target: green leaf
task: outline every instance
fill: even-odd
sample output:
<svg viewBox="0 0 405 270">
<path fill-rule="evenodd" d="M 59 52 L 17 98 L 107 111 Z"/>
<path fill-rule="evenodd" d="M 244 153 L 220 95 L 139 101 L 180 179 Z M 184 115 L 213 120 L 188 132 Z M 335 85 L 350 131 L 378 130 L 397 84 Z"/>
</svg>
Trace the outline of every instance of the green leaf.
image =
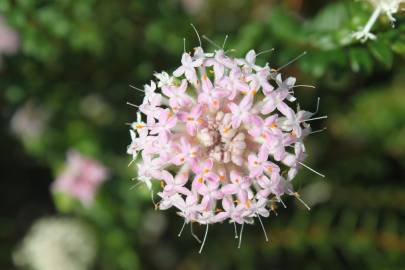
<svg viewBox="0 0 405 270">
<path fill-rule="evenodd" d="M 383 64 L 387 69 L 391 68 L 393 61 L 393 54 L 389 47 L 386 43 L 382 41 L 377 40 L 368 43 L 368 46 L 371 52 L 377 60 Z"/>
<path fill-rule="evenodd" d="M 391 49 L 395 52 L 404 56 L 405 56 L 405 40 L 402 40 L 395 42 L 391 45 Z"/>
<path fill-rule="evenodd" d="M 358 48 L 351 48 L 349 52 L 350 61 L 350 65 L 353 72 L 357 72 L 364 71 L 369 74 L 372 70 L 373 66 L 373 62 L 370 57 L 369 53 L 364 49 Z"/>
</svg>

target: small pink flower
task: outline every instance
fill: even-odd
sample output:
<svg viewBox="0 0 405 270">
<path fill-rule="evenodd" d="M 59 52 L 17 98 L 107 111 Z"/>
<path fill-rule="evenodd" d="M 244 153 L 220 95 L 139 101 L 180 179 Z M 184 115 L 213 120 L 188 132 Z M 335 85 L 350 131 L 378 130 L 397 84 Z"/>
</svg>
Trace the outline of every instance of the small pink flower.
<svg viewBox="0 0 405 270">
<path fill-rule="evenodd" d="M 245 203 L 248 198 L 248 197 L 252 197 L 252 192 L 250 188 L 251 184 L 252 184 L 251 180 L 247 177 L 242 177 L 241 174 L 235 171 L 231 171 L 230 173 L 230 177 L 231 183 L 227 184 L 224 185 L 221 190 L 225 195 L 231 195 L 235 194 L 242 203 Z"/>
<path fill-rule="evenodd" d="M 193 164 L 192 169 L 195 174 L 194 180 L 193 183 L 193 189 L 198 190 L 203 184 L 205 182 L 210 180 L 211 181 L 217 182 L 220 178 L 214 173 L 212 169 L 213 167 L 213 160 L 211 159 L 207 159 L 206 161 L 201 164 Z"/>
<path fill-rule="evenodd" d="M 192 194 L 188 194 L 185 200 L 180 196 L 176 196 L 172 198 L 172 203 L 175 207 L 179 209 L 181 211 L 177 213 L 184 218 L 186 222 L 193 222 L 197 220 L 197 216 L 201 211 L 202 207 L 198 204 L 198 197 L 196 194 L 190 193 Z"/>
<path fill-rule="evenodd" d="M 205 76 L 203 76 L 202 83 L 202 91 L 198 96 L 198 101 L 199 103 L 203 103 L 210 107 L 214 107 L 212 108 L 217 109 L 220 107 L 222 98 L 226 96 L 227 96 L 227 91 L 221 88 L 214 88 L 212 82 Z"/>
<path fill-rule="evenodd" d="M 187 182 L 189 176 L 187 172 L 181 172 L 175 177 L 170 173 L 166 171 L 162 171 L 161 178 L 164 180 L 165 184 L 163 191 L 164 194 L 170 196 L 175 194 L 178 193 L 185 195 L 189 195 L 191 194 L 190 190 L 184 187 L 184 186 Z"/>
<path fill-rule="evenodd" d="M 259 154 L 257 156 L 253 154 L 252 154 L 248 156 L 249 170 L 250 172 L 249 177 L 253 177 L 253 178 L 261 176 L 264 172 L 272 174 L 273 173 L 279 173 L 279 169 L 277 165 L 269 161 L 266 160 L 268 160 L 269 152 L 268 148 L 264 145 L 260 148 Z"/>
<path fill-rule="evenodd" d="M 222 192 L 218 189 L 220 184 L 217 182 L 209 181 L 204 184 L 201 185 L 198 190 L 198 193 L 204 197 L 202 197 L 201 206 L 205 209 L 210 209 L 214 206 L 216 201 L 222 198 L 223 196 Z"/>
<path fill-rule="evenodd" d="M 222 206 L 224 210 L 217 214 L 216 218 L 217 222 L 220 222 L 226 219 L 230 219 L 230 222 L 241 224 L 245 223 L 244 222 L 244 220 L 242 216 L 245 210 L 245 208 L 243 204 L 238 204 L 236 207 L 233 201 L 231 196 L 227 196 L 223 198 L 222 202 Z"/>
<path fill-rule="evenodd" d="M 238 128 L 242 123 L 247 124 L 248 124 L 251 119 L 251 115 L 250 110 L 253 104 L 253 97 L 251 96 L 245 96 L 242 100 L 238 106 L 234 103 L 230 103 L 229 106 L 230 111 L 231 109 L 232 115 L 232 127 L 234 128 Z"/>
<path fill-rule="evenodd" d="M 175 70 L 173 74 L 175 77 L 179 77 L 184 74 L 185 76 L 191 83 L 196 84 L 198 80 L 197 79 L 197 75 L 195 69 L 197 67 L 201 66 L 203 62 L 202 59 L 193 60 L 189 53 L 184 53 L 181 60 L 182 66 L 181 66 Z"/>
<path fill-rule="evenodd" d="M 173 113 L 168 109 L 162 109 L 159 114 L 159 120 L 156 124 L 151 127 L 150 134 L 163 134 L 161 133 L 169 134 L 171 133 L 171 129 L 176 126 L 177 121 L 177 117 L 173 115 Z"/>
<path fill-rule="evenodd" d="M 192 145 L 188 142 L 186 138 L 182 137 L 178 146 L 177 145 L 178 150 L 178 154 L 174 155 L 173 163 L 178 166 L 183 164 L 186 162 L 192 166 L 196 166 L 197 156 L 199 149 L 197 146 Z"/>
<path fill-rule="evenodd" d="M 191 103 L 191 99 L 185 94 L 188 86 L 187 81 L 188 80 L 182 80 L 181 85 L 178 87 L 171 85 L 162 87 L 162 91 L 169 99 L 169 103 L 171 108 L 174 109 L 180 108 L 186 106 L 187 106 Z"/>
<path fill-rule="evenodd" d="M 216 50 L 214 58 L 208 59 L 206 62 L 206 66 L 213 66 L 213 68 L 216 80 L 220 80 L 223 76 L 226 68 L 231 68 L 235 65 L 233 61 L 227 57 L 226 58 L 225 54 L 223 50 Z"/>
<path fill-rule="evenodd" d="M 187 131 L 190 136 L 194 136 L 196 133 L 198 127 L 202 125 L 203 121 L 200 117 L 202 113 L 202 107 L 201 105 L 197 105 L 193 107 L 189 113 L 183 112 L 178 113 L 178 117 L 183 121 L 186 122 L 186 127 Z"/>
</svg>

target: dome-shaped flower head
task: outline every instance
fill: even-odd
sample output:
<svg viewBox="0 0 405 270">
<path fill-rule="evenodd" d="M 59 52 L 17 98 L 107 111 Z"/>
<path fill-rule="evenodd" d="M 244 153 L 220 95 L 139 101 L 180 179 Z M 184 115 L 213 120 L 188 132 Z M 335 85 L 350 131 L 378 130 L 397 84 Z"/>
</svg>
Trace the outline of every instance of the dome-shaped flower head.
<svg viewBox="0 0 405 270">
<path fill-rule="evenodd" d="M 174 71 L 172 76 L 165 72 L 155 74 L 157 81 L 145 86 L 146 95 L 139 109 L 143 114 L 131 126 L 132 142 L 127 151 L 134 159 L 138 157 L 138 180 L 152 190 L 154 182 L 159 182 L 161 189 L 158 193 L 160 201 L 155 205 L 162 210 L 174 207 L 180 216 L 185 219 L 183 229 L 186 224 L 199 223 L 208 226 L 215 223 L 227 221 L 235 225 L 235 231 L 237 235 L 237 224 L 241 226 L 239 240 L 245 223 L 253 224 L 257 219 L 261 223 L 260 217 L 268 217 L 274 203 L 282 202 L 282 195 L 293 195 L 299 198 L 291 183 L 301 166 L 311 169 L 303 163 L 306 156 L 303 139 L 311 133 L 309 121 L 326 117 L 311 118 L 314 113 L 292 108 L 298 107 L 294 95 L 295 78 L 289 76 L 286 80 L 267 64 L 263 67 L 256 64 L 256 54 L 254 50 L 249 51 L 246 56 L 240 59 L 231 58 L 222 50 L 206 54 L 200 46 L 194 50 L 194 54 L 184 53 L 181 59 L 181 66 Z M 146 125 L 141 118 L 145 119 Z"/>
</svg>

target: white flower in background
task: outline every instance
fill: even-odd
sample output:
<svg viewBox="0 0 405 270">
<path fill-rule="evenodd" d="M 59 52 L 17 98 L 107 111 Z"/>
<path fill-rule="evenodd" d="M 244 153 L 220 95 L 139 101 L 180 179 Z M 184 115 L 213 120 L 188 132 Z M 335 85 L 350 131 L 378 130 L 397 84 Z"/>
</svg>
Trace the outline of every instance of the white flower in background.
<svg viewBox="0 0 405 270">
<path fill-rule="evenodd" d="M 4 17 L 0 15 L 0 66 L 1 64 L 1 55 L 10 55 L 15 54 L 18 50 L 20 46 L 19 36 L 18 35 L 13 29 L 8 26 Z"/>
<path fill-rule="evenodd" d="M 28 233 L 22 241 L 19 247 L 13 254 L 14 263 L 19 267 L 38 270 L 86 270 L 90 268 L 94 261 L 96 254 L 96 240 L 93 233 L 85 224 L 78 220 L 70 218 L 54 217 L 41 219 L 33 224 Z"/>
<path fill-rule="evenodd" d="M 10 124 L 10 128 L 14 134 L 26 142 L 32 139 L 35 139 L 40 137 L 46 125 L 46 122 L 48 118 L 48 115 L 41 107 L 34 105 L 32 101 L 28 101 L 15 112 L 11 119 Z"/>
<path fill-rule="evenodd" d="M 365 43 L 368 39 L 375 40 L 376 36 L 370 32 L 372 27 L 375 23 L 379 16 L 384 13 L 389 19 L 394 26 L 395 19 L 392 14 L 398 13 L 399 8 L 401 3 L 405 3 L 405 0 L 368 0 L 369 3 L 374 7 L 374 11 L 371 16 L 364 28 L 356 32 L 352 35 L 358 40 Z"/>
</svg>

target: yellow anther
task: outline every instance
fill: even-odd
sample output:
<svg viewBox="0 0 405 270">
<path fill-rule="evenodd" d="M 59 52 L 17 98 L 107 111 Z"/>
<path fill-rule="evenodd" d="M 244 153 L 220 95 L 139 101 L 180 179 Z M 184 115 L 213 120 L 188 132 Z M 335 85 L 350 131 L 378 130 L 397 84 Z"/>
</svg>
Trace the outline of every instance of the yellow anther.
<svg viewBox="0 0 405 270">
<path fill-rule="evenodd" d="M 135 129 L 141 129 L 145 127 L 145 126 L 141 124 L 137 124 L 135 127 L 137 128 Z"/>
<path fill-rule="evenodd" d="M 164 188 L 165 184 L 164 181 L 162 181 L 160 182 L 161 188 Z"/>
<path fill-rule="evenodd" d="M 225 180 L 225 176 L 224 175 L 220 175 L 219 177 L 221 181 L 224 181 Z"/>
<path fill-rule="evenodd" d="M 275 123 L 271 123 L 273 124 L 269 125 L 270 128 L 277 128 L 277 124 Z"/>
<path fill-rule="evenodd" d="M 273 170 L 271 166 L 268 166 L 267 169 L 268 172 L 271 173 L 272 173 Z"/>
<path fill-rule="evenodd" d="M 200 183 L 203 183 L 203 178 L 201 177 L 196 180 Z"/>
<path fill-rule="evenodd" d="M 206 168 L 202 171 L 206 174 L 210 171 L 210 170 Z"/>
<path fill-rule="evenodd" d="M 223 131 L 224 133 L 228 133 L 231 128 L 229 127 L 227 127 L 223 129 Z"/>
<path fill-rule="evenodd" d="M 245 207 L 249 209 L 251 207 L 251 203 L 250 200 L 247 200 L 245 204 L 247 206 Z"/>
<path fill-rule="evenodd" d="M 202 78 L 204 79 L 202 80 L 207 80 L 207 75 L 205 73 Z"/>
</svg>

